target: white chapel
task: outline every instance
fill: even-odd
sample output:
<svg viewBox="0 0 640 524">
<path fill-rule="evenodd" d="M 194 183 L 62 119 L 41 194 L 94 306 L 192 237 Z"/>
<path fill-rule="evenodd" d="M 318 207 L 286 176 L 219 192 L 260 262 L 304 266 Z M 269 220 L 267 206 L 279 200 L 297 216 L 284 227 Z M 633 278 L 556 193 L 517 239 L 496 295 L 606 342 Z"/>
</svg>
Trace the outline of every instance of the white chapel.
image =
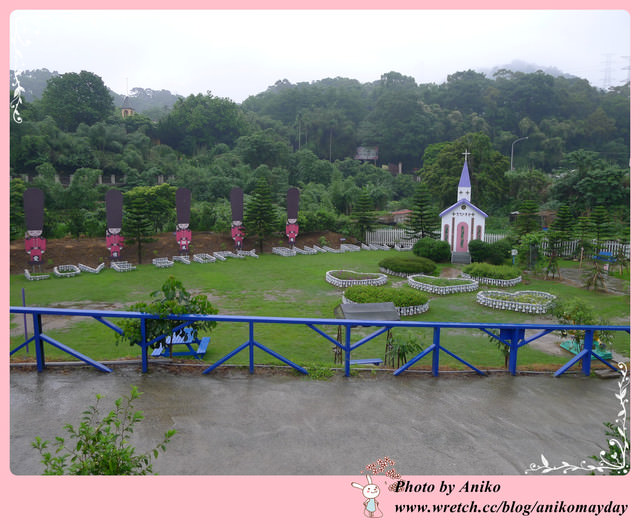
<svg viewBox="0 0 640 524">
<path fill-rule="evenodd" d="M 458 193 L 457 202 L 440 213 L 441 223 L 441 240 L 448 242 L 452 250 L 452 263 L 469 263 L 471 259 L 468 249 L 468 241 L 478 239 L 483 241 L 485 230 L 485 219 L 489 216 L 471 202 L 471 185 L 467 159 L 469 152 L 464 152 L 465 159 L 458 187 Z"/>
</svg>

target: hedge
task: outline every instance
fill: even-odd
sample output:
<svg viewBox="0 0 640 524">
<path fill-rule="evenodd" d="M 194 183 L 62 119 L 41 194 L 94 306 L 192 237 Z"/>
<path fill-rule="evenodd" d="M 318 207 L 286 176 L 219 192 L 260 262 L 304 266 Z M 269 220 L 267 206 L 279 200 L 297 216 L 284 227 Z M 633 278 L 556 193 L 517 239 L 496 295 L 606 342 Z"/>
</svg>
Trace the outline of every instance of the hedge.
<svg viewBox="0 0 640 524">
<path fill-rule="evenodd" d="M 463 273 L 475 278 L 485 278 L 501 280 L 510 280 L 521 276 L 522 274 L 521 270 L 517 267 L 504 265 L 493 265 L 486 263 L 473 263 L 462 268 Z"/>
<path fill-rule="evenodd" d="M 412 250 L 414 255 L 432 260 L 441 263 L 450 262 L 451 258 L 451 247 L 446 241 L 434 239 L 429 237 L 424 237 L 415 243 Z"/>
<path fill-rule="evenodd" d="M 405 286 L 396 288 L 388 287 L 353 286 L 346 289 L 344 293 L 345 298 L 356 303 L 369 303 L 392 302 L 395 307 L 406 307 L 419 306 L 429 302 L 429 297 L 424 293 Z"/>
<path fill-rule="evenodd" d="M 413 274 L 432 274 L 436 269 L 436 263 L 429 259 L 411 255 L 406 255 L 402 256 L 385 258 L 378 263 L 381 271 L 401 276 L 405 276 Z"/>
</svg>

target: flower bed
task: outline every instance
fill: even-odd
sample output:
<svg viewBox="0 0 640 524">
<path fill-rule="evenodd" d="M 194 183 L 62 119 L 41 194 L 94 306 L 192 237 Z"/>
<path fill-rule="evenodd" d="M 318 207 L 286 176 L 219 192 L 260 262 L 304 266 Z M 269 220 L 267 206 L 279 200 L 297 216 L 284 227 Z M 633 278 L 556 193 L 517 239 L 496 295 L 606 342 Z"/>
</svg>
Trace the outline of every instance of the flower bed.
<svg viewBox="0 0 640 524">
<path fill-rule="evenodd" d="M 512 287 L 516 285 L 522 281 L 522 276 L 519 276 L 513 279 L 507 279 L 509 280 L 484 277 L 478 277 L 469 275 L 465 273 L 461 273 L 461 276 L 467 278 L 472 279 L 476 281 L 481 284 L 491 285 L 501 287 Z"/>
<path fill-rule="evenodd" d="M 497 309 L 509 310 L 535 314 L 545 314 L 552 304 L 556 297 L 549 293 L 538 291 L 528 290 L 511 293 L 499 291 L 488 291 L 478 291 L 476 299 L 479 304 Z"/>
<path fill-rule="evenodd" d="M 492 285 L 502 287 L 509 287 L 514 286 L 522 281 L 521 271 L 513 266 L 499 265 L 494 265 L 486 263 L 473 263 L 463 268 L 462 276 L 465 278 L 471 278 L 482 284 Z"/>
<path fill-rule="evenodd" d="M 373 289 L 366 286 L 354 286 L 346 290 L 343 299 L 343 303 L 368 303 L 391 302 L 393 303 L 400 316 L 407 316 L 419 314 L 427 312 L 429 308 L 429 302 L 428 297 L 419 291 L 405 287 L 396 288 L 386 287 L 380 287 Z"/>
<path fill-rule="evenodd" d="M 348 287 L 356 285 L 381 286 L 387 282 L 387 278 L 385 275 L 377 273 L 370 274 L 360 273 L 348 270 L 331 270 L 326 272 L 325 279 L 327 282 L 337 287 Z"/>
<path fill-rule="evenodd" d="M 440 295 L 447 294 L 476 291 L 478 288 L 478 282 L 470 278 L 461 279 L 459 278 L 442 278 L 425 275 L 413 275 L 408 277 L 408 283 L 410 287 L 423 291 Z"/>
</svg>

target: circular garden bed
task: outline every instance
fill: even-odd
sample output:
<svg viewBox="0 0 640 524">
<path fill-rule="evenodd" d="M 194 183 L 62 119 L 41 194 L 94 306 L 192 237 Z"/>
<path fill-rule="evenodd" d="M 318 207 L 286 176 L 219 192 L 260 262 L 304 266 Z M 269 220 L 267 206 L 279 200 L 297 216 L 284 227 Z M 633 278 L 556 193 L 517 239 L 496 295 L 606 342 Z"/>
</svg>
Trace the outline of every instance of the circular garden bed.
<svg viewBox="0 0 640 524">
<path fill-rule="evenodd" d="M 478 288 L 478 282 L 470 278 L 448 278 L 434 277 L 426 275 L 413 275 L 408 277 L 408 283 L 410 287 L 430 293 L 443 295 L 447 294 L 476 291 Z"/>
<path fill-rule="evenodd" d="M 363 273 L 347 270 L 331 270 L 326 272 L 325 279 L 327 282 L 337 287 L 348 287 L 356 285 L 375 286 L 380 286 L 386 284 L 387 280 L 387 276 L 379 273 Z"/>
<path fill-rule="evenodd" d="M 536 314 L 545 314 L 552 304 L 556 297 L 549 293 L 538 291 L 528 290 L 511 293 L 502 291 L 485 290 L 477 293 L 476 299 L 479 304 L 496 309 L 509 310 L 520 312 Z"/>
</svg>

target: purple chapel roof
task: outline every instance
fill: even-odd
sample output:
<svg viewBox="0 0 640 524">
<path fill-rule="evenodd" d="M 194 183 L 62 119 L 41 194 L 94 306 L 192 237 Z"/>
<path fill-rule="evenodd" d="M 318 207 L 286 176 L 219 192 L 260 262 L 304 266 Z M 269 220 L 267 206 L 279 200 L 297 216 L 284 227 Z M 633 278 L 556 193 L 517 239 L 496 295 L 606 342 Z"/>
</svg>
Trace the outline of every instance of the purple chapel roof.
<svg viewBox="0 0 640 524">
<path fill-rule="evenodd" d="M 471 187 L 470 177 L 468 167 L 467 161 L 465 159 L 464 165 L 462 170 L 458 187 Z"/>
<path fill-rule="evenodd" d="M 466 199 L 463 198 L 440 213 L 439 216 L 441 217 L 453 209 L 463 204 L 465 204 L 468 206 L 472 208 L 486 218 L 488 215 L 476 206 L 470 202 Z"/>
</svg>

